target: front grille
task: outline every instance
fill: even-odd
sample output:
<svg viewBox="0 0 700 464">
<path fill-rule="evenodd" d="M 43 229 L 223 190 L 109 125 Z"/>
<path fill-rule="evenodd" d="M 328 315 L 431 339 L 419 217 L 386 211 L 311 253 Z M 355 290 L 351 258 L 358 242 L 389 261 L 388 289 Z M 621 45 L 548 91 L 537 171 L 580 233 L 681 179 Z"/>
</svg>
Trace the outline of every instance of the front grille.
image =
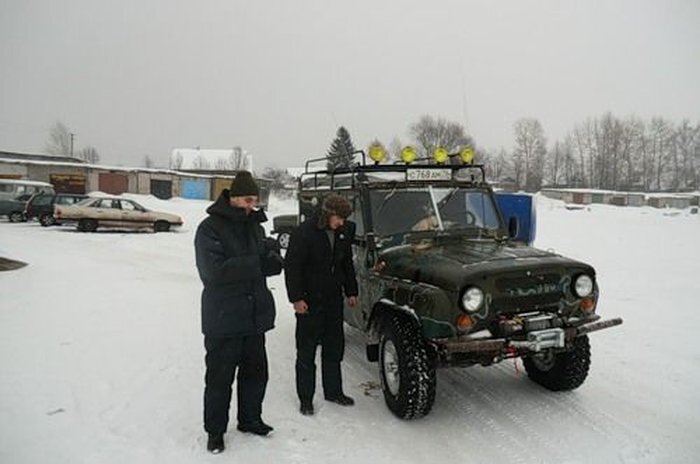
<svg viewBox="0 0 700 464">
<path fill-rule="evenodd" d="M 539 309 L 545 306 L 556 305 L 563 297 L 560 282 L 560 275 L 552 273 L 535 275 L 523 275 L 499 278 L 494 282 L 497 292 L 492 301 L 493 306 L 500 311 L 511 312 L 515 311 L 520 312 Z"/>
</svg>

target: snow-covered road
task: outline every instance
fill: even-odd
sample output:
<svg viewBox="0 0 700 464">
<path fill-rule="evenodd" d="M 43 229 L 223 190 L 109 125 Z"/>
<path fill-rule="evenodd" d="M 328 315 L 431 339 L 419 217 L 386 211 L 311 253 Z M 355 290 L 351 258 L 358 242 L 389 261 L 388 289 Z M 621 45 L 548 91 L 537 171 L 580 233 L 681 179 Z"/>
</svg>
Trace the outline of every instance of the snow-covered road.
<svg viewBox="0 0 700 464">
<path fill-rule="evenodd" d="M 580 211 L 567 211 L 562 203 L 540 198 L 538 209 L 538 245 L 595 265 L 602 294 L 598 312 L 605 317 L 622 316 L 624 325 L 591 335 L 593 357 L 590 375 L 582 387 L 572 392 L 552 393 L 528 381 L 520 363 L 439 371 L 437 400 L 429 417 L 411 423 L 397 419 L 386 409 L 378 382 L 377 366 L 365 361 L 363 335 L 348 327 L 344 371 L 346 392 L 357 399 L 356 407 L 344 408 L 316 399 L 317 414 L 311 417 L 300 416 L 294 388 L 294 321 L 281 276 L 270 279 L 278 310 L 277 328 L 268 334 L 270 377 L 263 417 L 277 429 L 269 439 L 229 431 L 225 455 L 215 457 L 205 452 L 201 415 L 204 352 L 199 327 L 199 283 L 194 265 L 192 236 L 208 202 L 132 196 L 150 207 L 183 214 L 187 224 L 181 232 L 164 234 L 107 232 L 84 235 L 66 227 L 46 229 L 34 224 L 0 223 L 0 256 L 29 262 L 29 267 L 0 274 L 0 463 L 193 463 L 197 462 L 296 463 L 422 462 L 519 463 L 692 463 L 700 452 L 700 342 L 697 335 L 700 325 L 696 294 L 700 289 L 700 217 L 683 212 L 672 217 L 659 210 L 596 205 Z M 294 211 L 294 201 L 273 200 L 271 215 Z"/>
</svg>

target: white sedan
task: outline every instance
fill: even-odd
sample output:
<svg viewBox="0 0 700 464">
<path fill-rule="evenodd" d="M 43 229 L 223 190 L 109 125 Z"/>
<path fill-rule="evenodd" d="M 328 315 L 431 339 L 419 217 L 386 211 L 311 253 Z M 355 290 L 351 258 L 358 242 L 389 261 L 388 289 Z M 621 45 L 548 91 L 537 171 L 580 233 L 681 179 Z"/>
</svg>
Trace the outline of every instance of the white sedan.
<svg viewBox="0 0 700 464">
<path fill-rule="evenodd" d="M 100 227 L 119 228 L 151 228 L 156 232 L 164 232 L 183 224 L 183 219 L 177 215 L 163 212 L 151 211 L 134 201 L 129 199 L 110 197 L 102 197 L 98 198 L 89 198 L 73 205 L 56 205 L 54 209 L 54 215 L 60 223 L 75 223 L 79 231 L 92 232 Z"/>
</svg>

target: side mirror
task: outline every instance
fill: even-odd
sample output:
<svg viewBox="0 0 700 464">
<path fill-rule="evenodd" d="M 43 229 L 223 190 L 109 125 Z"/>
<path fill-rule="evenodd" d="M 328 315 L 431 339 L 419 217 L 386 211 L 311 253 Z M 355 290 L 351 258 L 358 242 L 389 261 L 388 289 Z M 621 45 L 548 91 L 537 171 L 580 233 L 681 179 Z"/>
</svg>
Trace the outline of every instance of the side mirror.
<svg viewBox="0 0 700 464">
<path fill-rule="evenodd" d="M 518 218 L 516 216 L 512 216 L 509 218 L 508 227 L 508 233 L 510 238 L 516 238 L 518 234 L 519 226 Z"/>
</svg>

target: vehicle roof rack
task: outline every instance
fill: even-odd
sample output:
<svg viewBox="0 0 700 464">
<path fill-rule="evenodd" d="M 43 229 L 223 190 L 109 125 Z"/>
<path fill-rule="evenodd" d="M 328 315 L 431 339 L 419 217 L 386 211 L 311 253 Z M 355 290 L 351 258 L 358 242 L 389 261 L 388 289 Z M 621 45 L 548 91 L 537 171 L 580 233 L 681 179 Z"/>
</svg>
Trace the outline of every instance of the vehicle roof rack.
<svg viewBox="0 0 700 464">
<path fill-rule="evenodd" d="M 310 170 L 312 163 L 327 162 L 331 159 L 343 157 L 343 155 L 330 156 L 311 159 L 305 163 L 305 170 L 299 177 L 299 189 L 326 189 L 331 190 L 356 188 L 357 183 L 389 183 L 404 182 L 416 185 L 423 185 L 427 182 L 449 184 L 459 182 L 482 184 L 486 183 L 485 169 L 483 164 L 456 164 L 453 160 L 459 160 L 459 154 L 448 154 L 450 163 L 436 164 L 432 158 L 420 158 L 409 164 L 398 161 L 391 164 L 383 164 L 377 163 L 367 164 L 367 157 L 364 150 L 358 150 L 349 154 L 354 158 L 361 154 L 361 162 L 357 161 L 349 165 L 331 169 Z M 398 173 L 404 175 L 400 178 L 394 179 L 382 178 L 381 174 Z M 476 178 L 474 171 L 478 171 L 480 179 Z"/>
</svg>

